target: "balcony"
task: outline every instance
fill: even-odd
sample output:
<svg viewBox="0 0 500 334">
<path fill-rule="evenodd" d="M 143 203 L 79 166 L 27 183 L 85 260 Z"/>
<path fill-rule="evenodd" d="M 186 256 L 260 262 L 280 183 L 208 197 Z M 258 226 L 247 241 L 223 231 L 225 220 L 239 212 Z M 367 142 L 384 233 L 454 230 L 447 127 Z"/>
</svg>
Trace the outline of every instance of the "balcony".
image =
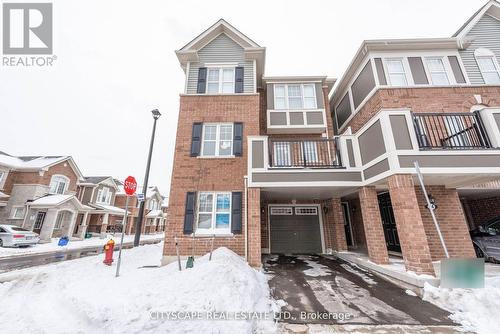
<svg viewBox="0 0 500 334">
<path fill-rule="evenodd" d="M 431 150 L 435 149 L 454 150 L 487 149 L 492 147 L 486 131 L 479 113 L 473 113 L 413 113 L 412 117 L 419 147 L 422 150 Z"/>
<path fill-rule="evenodd" d="M 269 168 L 341 168 L 342 164 L 340 154 L 338 147 L 338 137 L 331 139 L 306 139 L 302 140 L 284 139 L 270 139 L 268 142 L 269 146 L 268 150 L 269 154 Z"/>
</svg>

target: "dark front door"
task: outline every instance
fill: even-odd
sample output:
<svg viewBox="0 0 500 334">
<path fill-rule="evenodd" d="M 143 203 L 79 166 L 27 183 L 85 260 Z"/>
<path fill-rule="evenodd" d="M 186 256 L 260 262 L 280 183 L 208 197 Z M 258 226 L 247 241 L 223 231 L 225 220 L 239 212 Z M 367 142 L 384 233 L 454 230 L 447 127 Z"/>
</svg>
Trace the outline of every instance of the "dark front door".
<svg viewBox="0 0 500 334">
<path fill-rule="evenodd" d="M 33 230 L 34 232 L 39 234 L 42 228 L 46 214 L 46 212 L 38 212 L 36 216 L 35 222 Z"/>
<path fill-rule="evenodd" d="M 343 214 L 344 218 L 344 226 L 346 238 L 347 246 L 353 246 L 353 241 L 352 234 L 350 217 L 349 210 L 349 206 L 347 202 L 343 202 L 342 205 Z"/>
<path fill-rule="evenodd" d="M 380 211 L 387 247 L 389 251 L 401 252 L 401 249 L 398 235 L 391 201 L 389 193 L 383 193 L 378 196 L 379 205 Z"/>
</svg>

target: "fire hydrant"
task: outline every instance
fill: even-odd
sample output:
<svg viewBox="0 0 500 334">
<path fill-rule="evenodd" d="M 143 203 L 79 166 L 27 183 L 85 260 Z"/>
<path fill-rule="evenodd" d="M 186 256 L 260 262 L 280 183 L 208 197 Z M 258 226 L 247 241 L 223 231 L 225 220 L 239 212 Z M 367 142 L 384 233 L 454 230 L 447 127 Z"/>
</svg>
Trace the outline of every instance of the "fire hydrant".
<svg viewBox="0 0 500 334">
<path fill-rule="evenodd" d="M 115 243 L 113 239 L 111 239 L 105 244 L 104 248 L 105 258 L 103 262 L 105 264 L 109 266 L 111 266 L 111 265 L 113 261 L 113 253 L 114 245 Z"/>
</svg>

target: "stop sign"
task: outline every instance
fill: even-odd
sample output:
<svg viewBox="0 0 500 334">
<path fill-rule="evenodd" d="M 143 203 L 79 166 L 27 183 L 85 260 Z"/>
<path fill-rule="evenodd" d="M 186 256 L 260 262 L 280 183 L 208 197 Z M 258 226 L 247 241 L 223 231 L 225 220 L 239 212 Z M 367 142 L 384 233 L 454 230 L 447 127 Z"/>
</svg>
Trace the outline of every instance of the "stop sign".
<svg viewBox="0 0 500 334">
<path fill-rule="evenodd" d="M 125 179 L 124 184 L 124 190 L 126 194 L 130 196 L 134 194 L 136 190 L 137 186 L 137 183 L 134 177 L 130 176 L 129 176 Z"/>
</svg>

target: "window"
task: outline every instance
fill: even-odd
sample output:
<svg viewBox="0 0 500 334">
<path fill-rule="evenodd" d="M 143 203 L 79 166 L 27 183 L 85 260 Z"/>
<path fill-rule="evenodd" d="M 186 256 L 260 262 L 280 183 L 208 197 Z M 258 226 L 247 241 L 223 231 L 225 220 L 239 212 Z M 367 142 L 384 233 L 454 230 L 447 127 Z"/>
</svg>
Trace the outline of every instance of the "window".
<svg viewBox="0 0 500 334">
<path fill-rule="evenodd" d="M 111 203 L 111 199 L 112 193 L 109 187 L 104 187 L 100 189 L 99 188 L 96 200 L 96 203 L 109 205 Z"/>
<path fill-rule="evenodd" d="M 430 75 L 431 81 L 433 85 L 449 85 L 449 82 L 445 67 L 442 58 L 427 58 L 426 61 L 427 67 Z"/>
<path fill-rule="evenodd" d="M 231 193 L 220 193 L 202 192 L 199 194 L 198 207 L 198 215 L 197 232 L 206 233 L 230 233 L 231 207 Z"/>
<path fill-rule="evenodd" d="M 296 207 L 295 210 L 295 214 L 298 215 L 316 215 L 318 214 L 317 207 Z"/>
<path fill-rule="evenodd" d="M 274 84 L 274 110 L 290 109 L 294 110 L 301 109 L 317 109 L 316 97 L 315 84 Z"/>
<path fill-rule="evenodd" d="M 158 208 L 158 201 L 156 199 L 152 199 L 149 203 L 149 210 L 157 210 Z"/>
<path fill-rule="evenodd" d="M 404 66 L 402 59 L 386 59 L 385 63 L 386 63 L 387 70 L 389 82 L 391 86 L 407 86 L 406 72 Z"/>
<path fill-rule="evenodd" d="M 292 208 L 290 207 L 271 207 L 270 212 L 271 215 L 292 215 L 293 213 Z"/>
<path fill-rule="evenodd" d="M 291 165 L 290 142 L 274 142 L 273 147 L 274 145 L 274 154 L 273 159 L 274 157 L 273 165 L 277 167 L 284 167 L 291 166 Z"/>
<path fill-rule="evenodd" d="M 235 82 L 235 67 L 223 67 L 219 68 L 208 68 L 207 83 L 207 94 L 223 94 L 234 93 L 235 90 L 234 86 Z"/>
<path fill-rule="evenodd" d="M 23 207 L 14 207 L 12 211 L 12 219 L 22 219 L 24 218 L 25 208 Z"/>
<path fill-rule="evenodd" d="M 310 141 L 305 141 L 304 143 L 304 147 L 306 162 L 318 162 L 318 160 L 317 147 L 316 142 Z"/>
<path fill-rule="evenodd" d="M 49 189 L 49 193 L 54 194 L 64 194 L 64 193 L 67 189 L 69 184 L 69 180 L 67 177 L 60 175 L 56 175 L 52 176 Z"/>
<path fill-rule="evenodd" d="M 6 172 L 0 171 L 0 185 L 2 183 L 5 173 Z"/>
<path fill-rule="evenodd" d="M 233 124 L 203 124 L 202 156 L 231 156 L 233 153 L 232 149 L 233 139 Z"/>
<path fill-rule="evenodd" d="M 482 56 L 477 58 L 478 65 L 484 80 L 485 84 L 496 84 L 500 83 L 500 70 L 494 56 Z"/>
<path fill-rule="evenodd" d="M 65 218 L 65 212 L 60 212 L 57 216 L 55 226 L 54 224 L 54 229 L 61 229 L 63 222 Z"/>
<path fill-rule="evenodd" d="M 45 218 L 46 212 L 38 212 L 36 216 L 34 227 L 34 230 L 41 229 L 42 226 Z"/>
</svg>

